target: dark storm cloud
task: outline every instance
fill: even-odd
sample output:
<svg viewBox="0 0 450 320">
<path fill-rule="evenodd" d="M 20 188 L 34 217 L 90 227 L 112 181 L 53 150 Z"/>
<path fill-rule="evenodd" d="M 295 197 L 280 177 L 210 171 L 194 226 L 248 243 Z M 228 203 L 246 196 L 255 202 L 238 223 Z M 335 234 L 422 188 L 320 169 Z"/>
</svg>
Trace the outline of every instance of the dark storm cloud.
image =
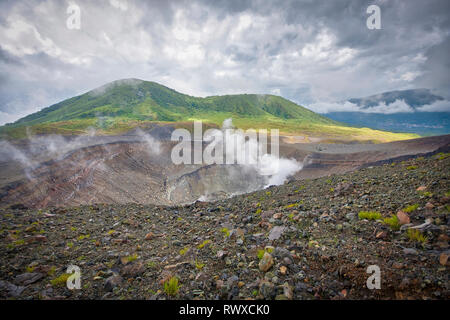
<svg viewBox="0 0 450 320">
<path fill-rule="evenodd" d="M 423 85 L 430 87 L 436 90 L 437 93 L 443 95 L 450 101 L 450 90 L 449 86 L 450 82 L 450 61 L 449 57 L 450 49 L 450 38 L 448 38 L 438 45 L 433 46 L 426 51 L 425 55 L 427 59 L 422 68 L 422 76 L 418 79 L 418 83 L 423 83 Z"/>
<path fill-rule="evenodd" d="M 384 91 L 422 87 L 438 90 L 441 94 L 450 91 L 449 66 L 450 1 L 442 0 L 376 1 L 360 0 L 318 1 L 314 0 L 294 1 L 288 0 L 220 1 L 165 1 L 111 0 L 29 1 L 0 1 L 0 124 L 13 120 L 53 103 L 121 78 L 138 78 L 159 82 L 187 94 L 204 96 L 217 94 L 248 93 L 275 93 L 306 105 L 323 101 L 327 102 L 369 95 Z M 375 4 L 381 8 L 382 30 L 370 30 L 366 28 L 367 6 Z M 73 2 L 81 8 L 81 30 L 66 29 L 67 6 Z"/>
</svg>

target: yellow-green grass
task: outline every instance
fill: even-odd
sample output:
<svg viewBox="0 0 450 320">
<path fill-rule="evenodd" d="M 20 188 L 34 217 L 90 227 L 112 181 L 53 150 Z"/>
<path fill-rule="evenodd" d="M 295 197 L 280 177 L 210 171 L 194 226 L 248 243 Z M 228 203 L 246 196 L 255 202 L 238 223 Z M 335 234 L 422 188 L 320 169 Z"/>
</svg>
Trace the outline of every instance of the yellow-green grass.
<svg viewBox="0 0 450 320">
<path fill-rule="evenodd" d="M 272 117 L 238 117 L 235 115 L 227 113 L 212 113 L 208 114 L 203 114 L 198 117 L 190 117 L 181 121 L 176 122 L 139 120 L 118 117 L 114 118 L 106 119 L 101 123 L 96 119 L 82 119 L 36 124 L 29 126 L 20 126 L 2 127 L 0 131 L 0 138 L 9 138 L 16 139 L 25 138 L 29 135 L 44 134 L 77 135 L 88 134 L 93 127 L 98 135 L 108 135 L 121 134 L 138 127 L 145 127 L 156 124 L 167 124 L 172 125 L 176 128 L 185 128 L 192 131 L 193 121 L 202 121 L 204 125 L 204 130 L 215 127 L 220 127 L 224 119 L 233 118 L 233 123 L 236 127 L 244 130 L 251 129 L 278 129 L 281 136 L 290 136 L 299 135 L 305 137 L 305 141 L 308 142 L 308 138 L 319 138 L 326 142 L 353 141 L 364 142 L 381 143 L 418 138 L 419 136 L 415 134 L 405 133 L 394 133 L 366 128 L 356 128 L 343 125 L 313 124 L 296 119 L 282 120 Z"/>
</svg>

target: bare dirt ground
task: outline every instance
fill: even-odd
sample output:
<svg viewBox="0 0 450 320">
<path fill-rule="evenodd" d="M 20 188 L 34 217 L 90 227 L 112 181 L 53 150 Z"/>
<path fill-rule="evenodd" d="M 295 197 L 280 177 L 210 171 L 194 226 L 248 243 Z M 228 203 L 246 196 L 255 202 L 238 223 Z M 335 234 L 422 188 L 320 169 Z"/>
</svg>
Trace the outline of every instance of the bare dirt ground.
<svg viewBox="0 0 450 320">
<path fill-rule="evenodd" d="M 198 202 L 183 206 L 164 206 L 133 204 L 98 204 L 65 208 L 27 209 L 19 207 L 1 210 L 0 221 L 0 298 L 5 299 L 287 299 L 449 299 L 450 181 L 450 153 L 444 153 L 360 169 L 343 174 L 308 180 L 295 180 L 283 185 L 214 202 Z M 81 272 L 80 290 L 68 290 L 67 283 L 69 275 L 66 271 L 70 265 L 76 265 Z M 379 268 L 380 287 L 367 287 L 367 280 L 373 273 L 368 266 Z"/>
</svg>

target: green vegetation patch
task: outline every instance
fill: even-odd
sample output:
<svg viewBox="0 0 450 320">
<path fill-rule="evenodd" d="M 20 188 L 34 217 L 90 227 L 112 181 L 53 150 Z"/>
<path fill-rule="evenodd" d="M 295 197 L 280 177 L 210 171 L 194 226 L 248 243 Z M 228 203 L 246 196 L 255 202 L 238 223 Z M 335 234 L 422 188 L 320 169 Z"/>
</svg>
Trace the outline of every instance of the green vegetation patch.
<svg viewBox="0 0 450 320">
<path fill-rule="evenodd" d="M 423 235 L 423 234 L 420 230 L 414 229 L 408 229 L 406 234 L 407 234 L 408 239 L 413 242 L 418 242 L 424 244 L 428 241 L 427 237 Z"/>
<path fill-rule="evenodd" d="M 381 214 L 382 213 L 380 213 L 376 211 L 360 211 L 358 215 L 359 219 L 376 220 L 380 220 L 383 218 Z"/>
<path fill-rule="evenodd" d="M 393 214 L 391 217 L 387 218 L 384 219 L 383 222 L 388 225 L 389 225 L 392 230 L 399 230 L 400 228 L 400 224 L 397 216 Z"/>
<path fill-rule="evenodd" d="M 168 296 L 176 296 L 178 292 L 180 287 L 179 280 L 178 278 L 174 276 L 165 281 L 163 285 L 164 291 Z"/>
<path fill-rule="evenodd" d="M 420 206 L 418 204 L 415 204 L 411 205 L 401 210 L 404 212 L 409 213 L 414 211 L 418 209 L 417 208 Z"/>
</svg>

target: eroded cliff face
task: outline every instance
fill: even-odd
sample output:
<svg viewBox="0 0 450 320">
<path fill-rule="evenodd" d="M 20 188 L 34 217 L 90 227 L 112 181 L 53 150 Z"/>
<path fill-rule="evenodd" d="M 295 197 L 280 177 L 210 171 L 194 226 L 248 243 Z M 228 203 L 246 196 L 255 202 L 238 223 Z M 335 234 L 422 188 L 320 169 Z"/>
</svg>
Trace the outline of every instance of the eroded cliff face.
<svg viewBox="0 0 450 320">
<path fill-rule="evenodd" d="M 196 202 L 196 200 L 207 201 L 227 198 L 234 195 L 246 193 L 261 189 L 267 186 L 268 177 L 259 175 L 254 167 L 235 165 L 173 165 L 170 156 L 174 143 L 160 137 L 155 140 L 121 136 L 116 138 L 106 137 L 91 138 L 89 142 L 66 150 L 60 144 L 51 155 L 44 147 L 42 152 L 30 152 L 30 148 L 17 144 L 3 153 L 0 158 L 0 206 L 4 207 L 19 204 L 32 208 L 56 207 L 100 203 L 121 204 L 130 203 L 174 205 Z M 293 144 L 280 146 L 280 155 L 303 163 L 303 169 L 297 172 L 291 179 L 315 178 L 332 174 L 347 172 L 372 163 L 400 157 L 449 149 L 450 136 L 441 136 L 387 144 L 354 146 L 334 145 Z"/>
<path fill-rule="evenodd" d="M 170 158 L 172 143 L 161 141 L 158 153 L 152 152 L 145 142 L 116 142 L 85 147 L 71 151 L 62 157 L 37 164 L 35 168 L 26 166 L 14 160 L 4 161 L 2 173 L 4 183 L 0 196 L 2 206 L 20 203 L 28 207 L 41 208 L 52 206 L 72 206 L 97 203 L 128 203 L 132 202 L 146 204 L 185 204 L 201 199 L 215 200 L 253 191 L 263 188 L 266 178 L 258 175 L 253 168 L 235 165 L 174 165 Z M 7 167 L 14 167 L 15 171 L 8 171 Z"/>
<path fill-rule="evenodd" d="M 175 203 L 182 203 L 191 202 L 194 200 L 208 201 L 227 198 L 231 196 L 251 192 L 264 188 L 267 182 L 267 178 L 258 174 L 255 168 L 236 165 L 212 165 L 205 166 L 169 181 L 167 193 L 168 201 Z"/>
<path fill-rule="evenodd" d="M 62 159 L 49 161 L 42 163 L 35 169 L 28 172 L 28 176 L 18 181 L 15 186 L 3 194 L 2 203 L 22 203 L 26 206 L 42 208 L 48 206 L 72 206 L 80 204 L 101 203 L 124 203 L 128 202 L 157 203 L 160 195 L 164 193 L 164 166 L 146 152 L 144 143 L 116 143 L 89 147 L 73 151 Z"/>
</svg>

